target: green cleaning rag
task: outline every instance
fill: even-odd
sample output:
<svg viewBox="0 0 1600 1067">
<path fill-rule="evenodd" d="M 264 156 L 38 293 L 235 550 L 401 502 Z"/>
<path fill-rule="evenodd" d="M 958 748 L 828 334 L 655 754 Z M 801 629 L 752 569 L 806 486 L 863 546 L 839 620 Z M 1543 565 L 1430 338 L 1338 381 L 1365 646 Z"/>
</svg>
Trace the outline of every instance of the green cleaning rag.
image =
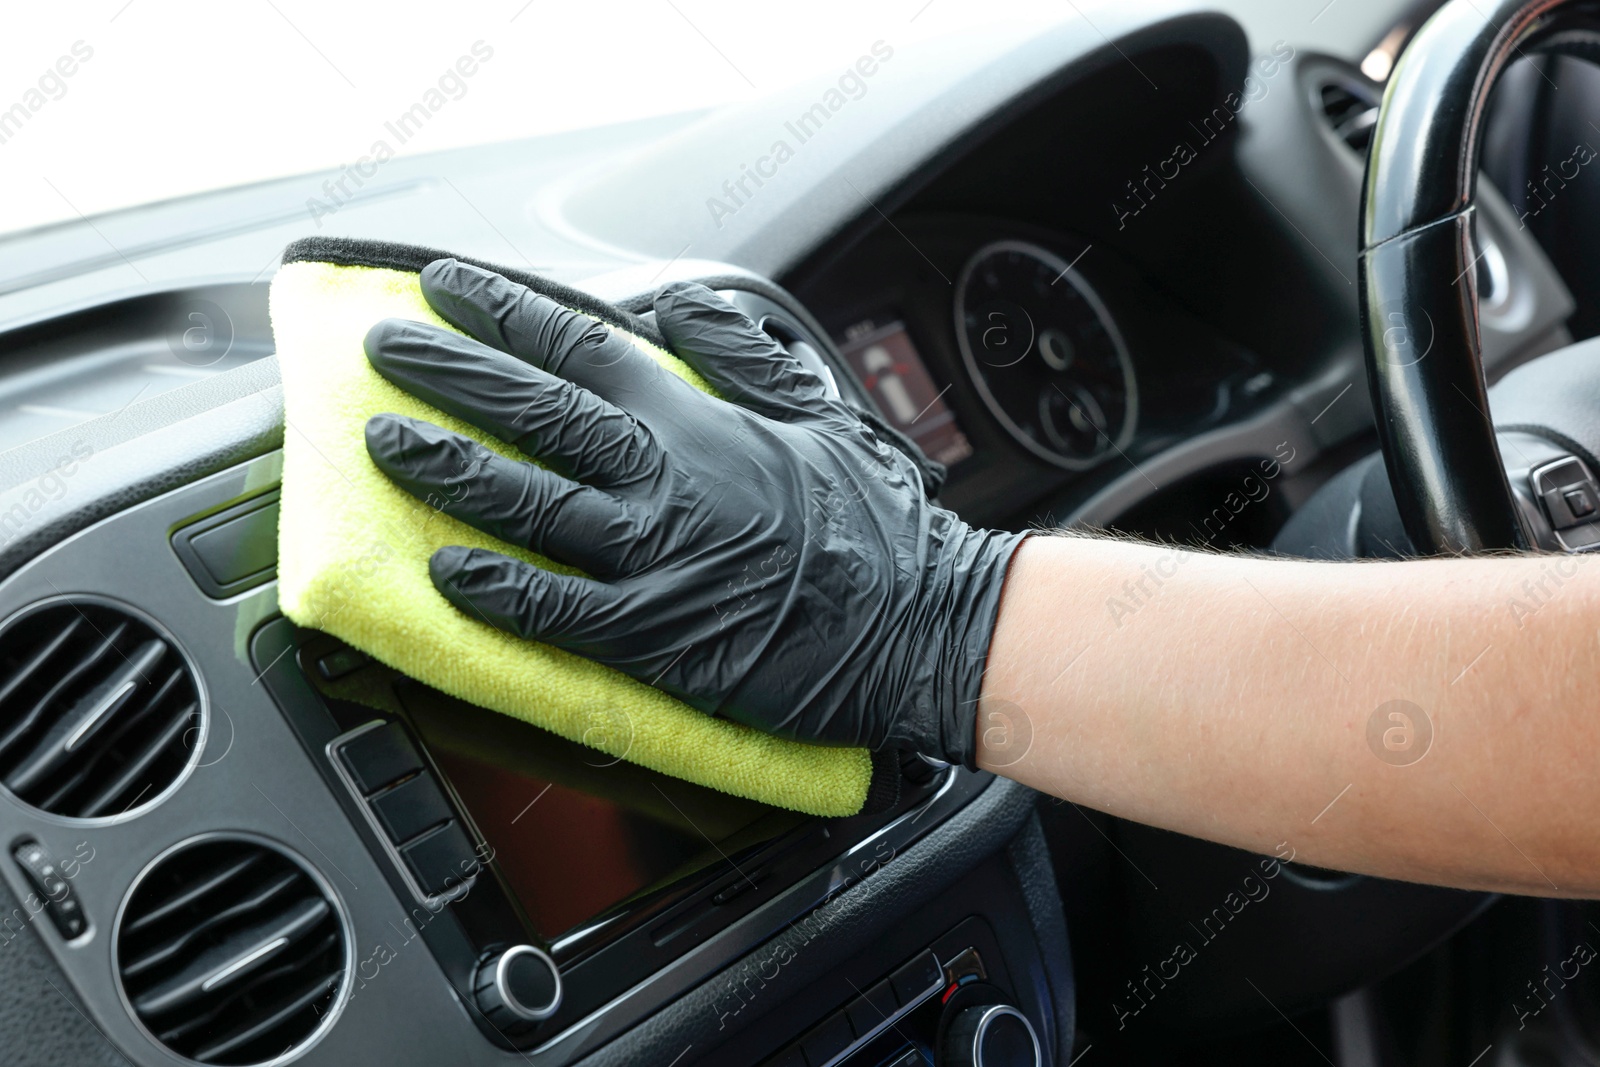
<svg viewBox="0 0 1600 1067">
<path fill-rule="evenodd" d="M 279 598 L 283 613 L 298 624 L 327 632 L 410 677 L 467 702 L 515 717 L 636 764 L 735 795 L 819 816 L 848 816 L 863 809 L 873 773 L 867 750 L 817 746 L 784 740 L 699 712 L 661 691 L 570 653 L 510 635 L 457 611 L 432 585 L 427 568 L 432 551 L 448 544 L 487 548 L 567 573 L 576 572 L 457 521 L 396 487 L 373 465 L 365 449 L 364 424 L 373 414 L 392 412 L 417 417 L 480 441 L 502 454 L 523 459 L 515 449 L 401 391 L 369 367 L 362 342 L 372 324 L 394 316 L 450 328 L 427 306 L 418 274 L 435 253 L 380 243 L 313 239 L 291 245 L 271 286 L 270 312 L 282 374 L 286 419 L 279 535 Z M 503 271 L 621 329 L 629 320 L 568 290 L 533 277 Z M 706 383 L 676 357 L 631 333 L 638 347 L 700 388 Z"/>
</svg>

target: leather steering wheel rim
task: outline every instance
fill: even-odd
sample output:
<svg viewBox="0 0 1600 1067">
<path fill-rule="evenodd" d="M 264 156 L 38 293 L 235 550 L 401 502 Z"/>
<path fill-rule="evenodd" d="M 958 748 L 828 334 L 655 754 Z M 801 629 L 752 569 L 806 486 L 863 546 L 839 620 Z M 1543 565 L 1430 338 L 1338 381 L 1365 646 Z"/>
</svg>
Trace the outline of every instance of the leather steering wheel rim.
<svg viewBox="0 0 1600 1067">
<path fill-rule="evenodd" d="M 1480 138 L 1493 88 L 1510 62 L 1536 52 L 1558 52 L 1600 60 L 1600 0 L 1450 0 L 1416 34 L 1389 78 L 1371 145 L 1362 196 L 1359 298 L 1367 369 L 1382 450 L 1401 519 L 1414 547 L 1424 555 L 1529 548 L 1531 543 L 1503 465 L 1489 408 L 1481 355 L 1474 227 Z"/>
</svg>

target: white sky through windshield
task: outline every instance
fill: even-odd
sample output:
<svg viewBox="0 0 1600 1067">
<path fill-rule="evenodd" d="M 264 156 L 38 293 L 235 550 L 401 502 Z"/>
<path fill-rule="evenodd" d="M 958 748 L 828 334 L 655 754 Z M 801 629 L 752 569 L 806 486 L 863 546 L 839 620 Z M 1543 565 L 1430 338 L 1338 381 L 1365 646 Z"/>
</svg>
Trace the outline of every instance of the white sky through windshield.
<svg viewBox="0 0 1600 1067">
<path fill-rule="evenodd" d="M 314 0 L 242 0 L 226 4 L 149 0 L 98 0 L 71 5 L 28 5 L 11 12 L 0 42 L 0 234 L 190 193 L 351 164 L 383 140 L 395 153 L 408 155 L 706 107 L 756 97 L 838 64 L 842 69 L 878 39 L 900 48 L 1004 19 L 1087 18 L 1116 0 L 831 0 L 754 4 L 744 0 L 492 0 L 470 3 L 330 3 Z M 1401 0 L 1219 0 L 1244 20 L 1258 49 L 1279 38 L 1359 60 Z"/>
</svg>

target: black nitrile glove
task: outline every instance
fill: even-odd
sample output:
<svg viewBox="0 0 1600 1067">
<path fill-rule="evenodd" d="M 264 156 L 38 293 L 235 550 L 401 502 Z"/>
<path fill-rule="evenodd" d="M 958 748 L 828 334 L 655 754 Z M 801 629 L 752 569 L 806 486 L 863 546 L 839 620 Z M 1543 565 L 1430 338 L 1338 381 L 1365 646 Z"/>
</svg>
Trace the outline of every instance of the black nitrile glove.
<svg viewBox="0 0 1600 1067">
<path fill-rule="evenodd" d="M 591 577 L 565 577 L 483 549 L 441 548 L 430 561 L 434 583 L 458 608 L 508 631 L 589 657 L 674 694 L 695 708 L 790 738 L 873 748 L 889 744 L 970 765 L 974 759 L 976 704 L 1008 562 L 1022 535 L 978 530 L 926 500 L 916 464 L 878 439 L 847 407 L 740 312 L 702 285 L 671 284 L 655 297 L 658 325 L 672 347 L 727 399 L 703 394 L 604 325 L 490 272 L 442 259 L 421 273 L 422 292 L 438 314 L 476 340 L 416 322 L 386 319 L 367 334 L 366 351 L 374 367 L 397 386 L 535 456 L 550 469 L 512 460 L 430 424 L 393 415 L 376 415 L 367 425 L 367 447 L 377 465 L 405 489 L 493 536 L 579 568 Z"/>
</svg>

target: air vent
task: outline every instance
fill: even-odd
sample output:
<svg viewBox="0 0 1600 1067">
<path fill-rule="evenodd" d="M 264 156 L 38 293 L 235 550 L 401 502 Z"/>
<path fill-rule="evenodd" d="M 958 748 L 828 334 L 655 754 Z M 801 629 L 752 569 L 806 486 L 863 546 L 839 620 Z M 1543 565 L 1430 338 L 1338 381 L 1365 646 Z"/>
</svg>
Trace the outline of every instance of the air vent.
<svg viewBox="0 0 1600 1067">
<path fill-rule="evenodd" d="M 116 940 L 116 966 L 127 1003 L 151 1037 L 182 1057 L 205 1064 L 238 1065 L 272 1061 L 311 1041 L 330 1020 L 348 967 L 345 928 L 329 893 L 301 862 L 265 844 L 235 838 L 215 838 L 184 846 L 160 859 L 136 884 L 121 914 Z"/>
<path fill-rule="evenodd" d="M 98 601 L 75 599 L 49 602 L 13 618 L 0 635 L 0 782 L 19 799 L 45 812 L 77 818 L 118 817 L 154 802 L 174 783 L 197 754 L 203 720 L 196 680 L 179 650 L 150 625 L 122 609 Z"/>
<path fill-rule="evenodd" d="M 1336 135 L 1357 152 L 1364 155 L 1368 150 L 1379 113 L 1377 94 L 1352 82 L 1325 82 L 1320 90 L 1321 106 L 1324 115 Z"/>
</svg>

